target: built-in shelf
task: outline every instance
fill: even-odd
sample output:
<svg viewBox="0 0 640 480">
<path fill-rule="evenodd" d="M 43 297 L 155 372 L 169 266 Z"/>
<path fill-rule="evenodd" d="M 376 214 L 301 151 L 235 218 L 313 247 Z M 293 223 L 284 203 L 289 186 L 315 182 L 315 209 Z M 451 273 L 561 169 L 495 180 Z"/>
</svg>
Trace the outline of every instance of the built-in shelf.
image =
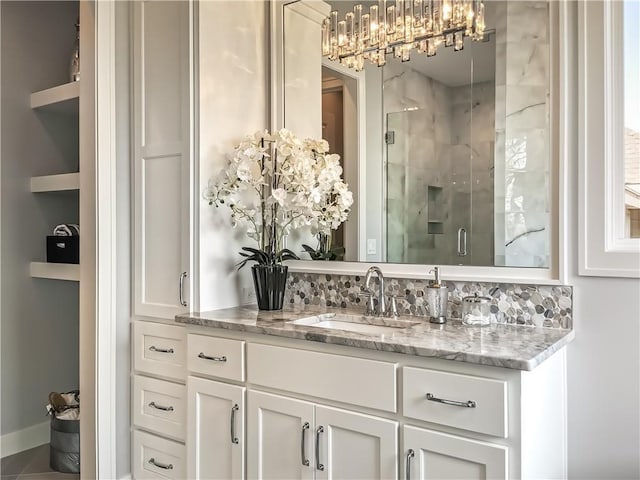
<svg viewBox="0 0 640 480">
<path fill-rule="evenodd" d="M 80 278 L 80 268 L 79 264 L 48 263 L 46 262 L 31 262 L 30 267 L 30 277 L 71 281 L 79 282 Z"/>
<path fill-rule="evenodd" d="M 31 192 L 51 192 L 62 191 L 79 190 L 80 186 L 80 182 L 79 173 L 69 173 L 67 174 L 62 174 L 32 177 L 31 180 Z"/>
<path fill-rule="evenodd" d="M 37 92 L 31 94 L 31 109 L 47 108 L 62 112 L 77 113 L 78 107 L 78 100 L 80 92 L 80 82 L 78 81 L 61 85 Z"/>
<path fill-rule="evenodd" d="M 443 191 L 442 187 L 432 185 L 428 185 L 427 192 L 427 234 L 444 234 L 444 227 L 441 216 L 443 213 Z"/>
</svg>

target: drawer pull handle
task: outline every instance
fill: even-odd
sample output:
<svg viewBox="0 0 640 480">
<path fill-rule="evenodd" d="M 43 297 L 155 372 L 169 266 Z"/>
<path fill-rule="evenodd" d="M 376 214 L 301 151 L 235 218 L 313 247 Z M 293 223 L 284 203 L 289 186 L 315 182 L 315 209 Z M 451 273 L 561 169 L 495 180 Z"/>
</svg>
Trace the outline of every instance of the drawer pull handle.
<svg viewBox="0 0 640 480">
<path fill-rule="evenodd" d="M 306 450 L 306 431 L 310 429 L 310 424 L 307 422 L 305 422 L 302 427 L 301 438 L 301 462 L 303 466 L 309 466 L 310 462 L 308 458 L 307 459 L 305 454 Z"/>
<path fill-rule="evenodd" d="M 444 404 L 449 405 L 461 407 L 472 408 L 476 408 L 477 405 L 475 401 L 470 400 L 465 402 L 450 400 L 438 398 L 431 393 L 427 393 L 426 398 L 427 400 Z"/>
<path fill-rule="evenodd" d="M 167 411 L 171 412 L 174 411 L 174 407 L 170 406 L 165 406 L 159 405 L 152 401 L 147 405 L 158 410 Z"/>
<path fill-rule="evenodd" d="M 320 435 L 324 432 L 324 428 L 323 426 L 319 426 L 316 431 L 316 443 L 315 447 L 316 465 L 317 470 L 324 471 L 325 467 L 321 462 L 320 464 Z"/>
<path fill-rule="evenodd" d="M 174 468 L 172 464 L 165 464 L 158 462 L 153 458 L 152 458 L 150 459 L 149 459 L 148 463 L 159 468 L 167 470 L 171 470 Z"/>
<path fill-rule="evenodd" d="M 156 347 L 152 345 L 152 346 L 149 347 L 149 350 L 154 352 L 161 353 L 165 353 L 172 354 L 174 353 L 174 349 L 173 348 L 165 349 Z"/>
<path fill-rule="evenodd" d="M 239 440 L 236 435 L 235 424 L 235 419 L 236 413 L 239 409 L 239 407 L 236 403 L 232 408 L 231 410 L 230 427 L 230 431 L 231 443 L 235 444 L 239 444 Z"/>
<path fill-rule="evenodd" d="M 198 358 L 218 362 L 227 362 L 227 357 L 225 356 L 216 357 L 214 356 L 209 356 L 205 354 L 201 351 L 198 356 Z"/>
<path fill-rule="evenodd" d="M 415 455 L 415 453 L 413 449 L 409 449 L 406 456 L 406 469 L 405 467 L 406 480 L 410 480 L 411 478 L 411 460 Z"/>
</svg>

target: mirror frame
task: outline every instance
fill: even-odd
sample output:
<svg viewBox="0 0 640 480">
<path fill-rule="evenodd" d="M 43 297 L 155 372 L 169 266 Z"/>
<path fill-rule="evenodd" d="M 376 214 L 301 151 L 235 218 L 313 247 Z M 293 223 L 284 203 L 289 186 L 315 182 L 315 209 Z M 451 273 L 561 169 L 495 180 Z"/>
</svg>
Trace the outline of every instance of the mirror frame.
<svg viewBox="0 0 640 480">
<path fill-rule="evenodd" d="M 434 266 L 440 266 L 444 280 L 460 281 L 503 282 L 545 284 L 564 284 L 567 277 L 567 213 L 568 201 L 567 197 L 568 157 L 574 155 L 573 134 L 577 120 L 575 110 L 571 105 L 572 99 L 573 60 L 576 54 L 573 48 L 576 29 L 571 1 L 566 0 L 556 1 L 550 0 L 550 94 L 551 100 L 550 133 L 552 185 L 550 202 L 551 206 L 551 265 L 547 268 L 520 267 L 440 265 L 300 260 L 288 262 L 289 271 L 320 274 L 363 275 L 370 266 L 379 265 L 387 277 L 394 278 L 424 279 Z M 284 127 L 284 46 L 283 13 L 286 5 L 298 2 L 306 6 L 313 15 L 322 16 L 319 0 L 272 0 L 270 4 L 270 56 L 271 130 Z"/>
</svg>

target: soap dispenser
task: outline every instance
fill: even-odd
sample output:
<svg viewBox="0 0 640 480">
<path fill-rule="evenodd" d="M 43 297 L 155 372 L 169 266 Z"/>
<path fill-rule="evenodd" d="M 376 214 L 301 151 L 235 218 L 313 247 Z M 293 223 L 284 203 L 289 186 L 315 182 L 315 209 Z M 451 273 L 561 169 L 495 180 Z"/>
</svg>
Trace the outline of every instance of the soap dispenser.
<svg viewBox="0 0 640 480">
<path fill-rule="evenodd" d="M 434 273 L 436 279 L 430 280 L 426 289 L 427 303 L 431 323 L 442 324 L 446 323 L 447 308 L 448 300 L 448 290 L 446 285 L 441 284 L 439 267 L 436 267 L 428 273 Z"/>
</svg>

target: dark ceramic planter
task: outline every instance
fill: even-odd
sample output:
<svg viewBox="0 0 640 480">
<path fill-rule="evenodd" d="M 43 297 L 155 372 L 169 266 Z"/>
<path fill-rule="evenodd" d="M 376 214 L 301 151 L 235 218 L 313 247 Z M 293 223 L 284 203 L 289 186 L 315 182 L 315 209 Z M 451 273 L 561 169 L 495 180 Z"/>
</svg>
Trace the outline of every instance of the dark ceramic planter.
<svg viewBox="0 0 640 480">
<path fill-rule="evenodd" d="M 278 265 L 269 266 L 267 265 L 259 265 L 257 264 L 252 266 L 252 272 L 258 307 L 261 310 L 280 310 L 283 306 L 288 270 L 288 266 Z"/>
</svg>

